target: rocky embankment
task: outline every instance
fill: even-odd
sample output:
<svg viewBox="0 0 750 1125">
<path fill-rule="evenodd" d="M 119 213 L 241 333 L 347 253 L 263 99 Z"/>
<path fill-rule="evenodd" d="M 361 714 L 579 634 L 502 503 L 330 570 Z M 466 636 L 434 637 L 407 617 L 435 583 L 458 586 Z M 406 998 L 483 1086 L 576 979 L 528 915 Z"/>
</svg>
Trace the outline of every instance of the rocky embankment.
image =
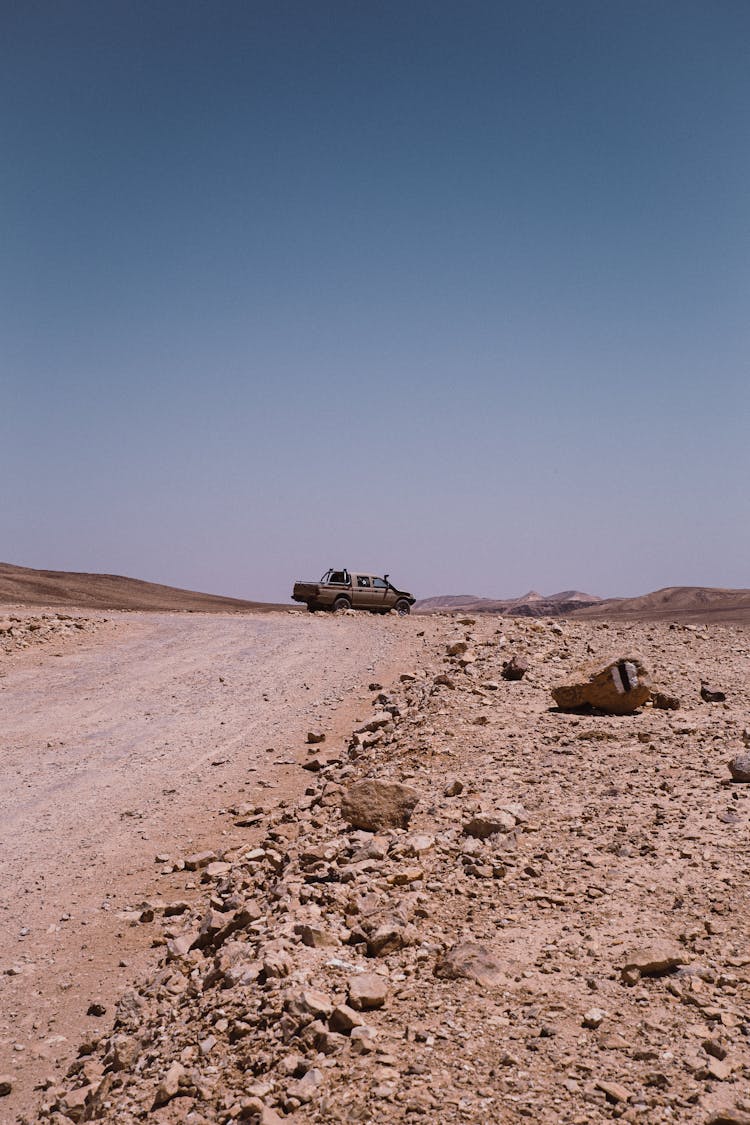
<svg viewBox="0 0 750 1125">
<path fill-rule="evenodd" d="M 7 655 L 42 644 L 59 643 L 78 638 L 83 634 L 94 632 L 106 622 L 107 618 L 94 618 L 65 614 L 52 611 L 34 615 L 23 611 L 0 614 L 0 652 Z"/>
<path fill-rule="evenodd" d="M 747 886 L 748 786 L 732 781 L 726 762 L 745 753 L 749 711 L 750 635 L 742 629 L 484 619 L 445 620 L 419 662 L 390 692 L 372 685 L 372 714 L 341 745 L 310 731 L 309 780 L 302 798 L 268 813 L 253 803 L 230 810 L 234 823 L 248 828 L 248 846 L 225 854 L 216 840 L 210 850 L 163 864 L 165 886 L 202 884 L 206 895 L 197 909 L 173 893 L 134 905 L 133 920 L 164 952 L 159 972 L 119 1000 L 114 1021 L 103 1015 L 101 1034 L 83 1043 L 64 1083 L 47 1089 L 41 1118 L 59 1124 L 82 1120 L 177 1122 L 543 1122 L 750 1122 L 750 917 Z M 672 710 L 646 705 L 633 715 L 571 714 L 556 710 L 549 690 L 585 660 L 637 651 Z M 705 701 L 700 681 L 720 686 L 724 702 Z M 521 677 L 502 678 L 512 657 Z"/>
</svg>

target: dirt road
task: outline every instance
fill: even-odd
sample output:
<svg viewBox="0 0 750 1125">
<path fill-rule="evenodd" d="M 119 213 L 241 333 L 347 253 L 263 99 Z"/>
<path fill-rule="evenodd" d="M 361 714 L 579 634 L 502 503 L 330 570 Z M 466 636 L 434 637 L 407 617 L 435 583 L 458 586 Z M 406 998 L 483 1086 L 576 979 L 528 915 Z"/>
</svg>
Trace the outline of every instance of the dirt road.
<svg viewBox="0 0 750 1125">
<path fill-rule="evenodd" d="M 242 801 L 267 807 L 302 790 L 307 775 L 299 769 L 307 731 L 322 725 L 331 744 L 337 729 L 348 730 L 369 682 L 406 668 L 417 641 L 418 621 L 276 613 L 260 616 L 154 614 L 122 614 L 74 644 L 33 649 L 4 661 L 0 689 L 0 1070 L 14 1076 L 14 1093 L 0 1105 L 0 1121 L 10 1120 L 33 1104 L 32 1087 L 72 1057 L 81 1034 L 96 1034 L 97 1016 L 85 1014 L 92 1002 L 110 1009 L 114 997 L 156 957 L 128 908 L 138 906 L 129 896 L 179 891 L 189 899 L 196 877 L 183 872 L 165 880 L 154 857 L 164 853 L 176 859 L 204 847 L 234 846 L 252 839 L 252 832 L 236 829 L 225 807 Z"/>
</svg>

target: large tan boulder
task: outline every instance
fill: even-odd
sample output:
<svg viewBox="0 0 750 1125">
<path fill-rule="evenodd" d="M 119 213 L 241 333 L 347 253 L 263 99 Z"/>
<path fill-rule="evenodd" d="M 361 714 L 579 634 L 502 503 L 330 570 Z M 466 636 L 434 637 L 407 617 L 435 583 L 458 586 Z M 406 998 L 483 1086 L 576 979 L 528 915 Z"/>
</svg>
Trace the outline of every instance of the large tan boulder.
<svg viewBox="0 0 750 1125">
<path fill-rule="evenodd" d="M 559 708 L 569 710 L 589 706 L 614 714 L 626 714 L 631 713 L 648 701 L 651 695 L 651 683 L 649 673 L 639 656 L 629 655 L 585 665 L 569 678 L 552 689 L 552 695 Z"/>
<path fill-rule="evenodd" d="M 344 793 L 341 804 L 341 810 L 344 820 L 356 828 L 376 832 L 386 828 L 406 828 L 419 799 L 419 793 L 411 787 L 395 782 L 388 782 L 371 779 L 358 782 L 350 786 Z"/>
</svg>

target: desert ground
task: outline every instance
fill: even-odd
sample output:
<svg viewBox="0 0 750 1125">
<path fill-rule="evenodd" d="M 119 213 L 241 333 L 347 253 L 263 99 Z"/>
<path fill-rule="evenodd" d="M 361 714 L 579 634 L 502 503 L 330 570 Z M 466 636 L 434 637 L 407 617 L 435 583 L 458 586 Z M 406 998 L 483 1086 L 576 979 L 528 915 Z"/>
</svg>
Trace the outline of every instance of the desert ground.
<svg viewBox="0 0 750 1125">
<path fill-rule="evenodd" d="M 591 1122 L 608 1121 L 750 1123 L 750 922 L 747 885 L 749 785 L 732 781 L 727 765 L 750 741 L 750 632 L 742 625 L 436 615 L 379 618 L 278 612 L 261 615 L 44 612 L 18 606 L 15 627 L 0 636 L 1 794 L 0 1062 L 0 1121 L 223 1122 Z M 654 685 L 681 703 L 676 711 L 645 705 L 629 716 L 560 712 L 549 689 L 587 660 L 635 654 L 650 668 Z M 503 666 L 514 655 L 529 665 L 521 681 L 503 679 Z M 704 702 L 701 681 L 725 693 L 725 701 Z"/>
</svg>

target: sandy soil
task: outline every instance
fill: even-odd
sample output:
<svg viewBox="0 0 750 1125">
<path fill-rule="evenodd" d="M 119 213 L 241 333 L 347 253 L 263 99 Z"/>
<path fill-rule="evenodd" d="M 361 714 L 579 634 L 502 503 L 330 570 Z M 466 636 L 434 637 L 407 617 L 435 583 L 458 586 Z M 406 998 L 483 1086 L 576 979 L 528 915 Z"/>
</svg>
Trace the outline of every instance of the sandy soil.
<svg viewBox="0 0 750 1125">
<path fill-rule="evenodd" d="M 85 1014 L 93 1001 L 110 1010 L 115 997 L 156 958 L 133 909 L 151 895 L 194 896 L 198 877 L 182 871 L 165 880 L 157 854 L 176 859 L 207 846 L 228 848 L 252 838 L 252 829 L 236 829 L 226 807 L 239 801 L 268 809 L 301 792 L 307 776 L 294 764 L 303 753 L 307 731 L 324 724 L 330 741 L 338 727 L 349 730 L 369 681 L 394 675 L 417 643 L 418 623 L 406 620 L 277 613 L 261 615 L 114 614 L 94 628 L 0 657 L 0 856 L 0 1072 L 14 1075 L 14 1092 L 0 1103 L 0 1120 L 9 1121 L 34 1103 L 33 1089 L 70 1059 L 79 1038 L 95 1034 L 102 1018 Z"/>
</svg>

